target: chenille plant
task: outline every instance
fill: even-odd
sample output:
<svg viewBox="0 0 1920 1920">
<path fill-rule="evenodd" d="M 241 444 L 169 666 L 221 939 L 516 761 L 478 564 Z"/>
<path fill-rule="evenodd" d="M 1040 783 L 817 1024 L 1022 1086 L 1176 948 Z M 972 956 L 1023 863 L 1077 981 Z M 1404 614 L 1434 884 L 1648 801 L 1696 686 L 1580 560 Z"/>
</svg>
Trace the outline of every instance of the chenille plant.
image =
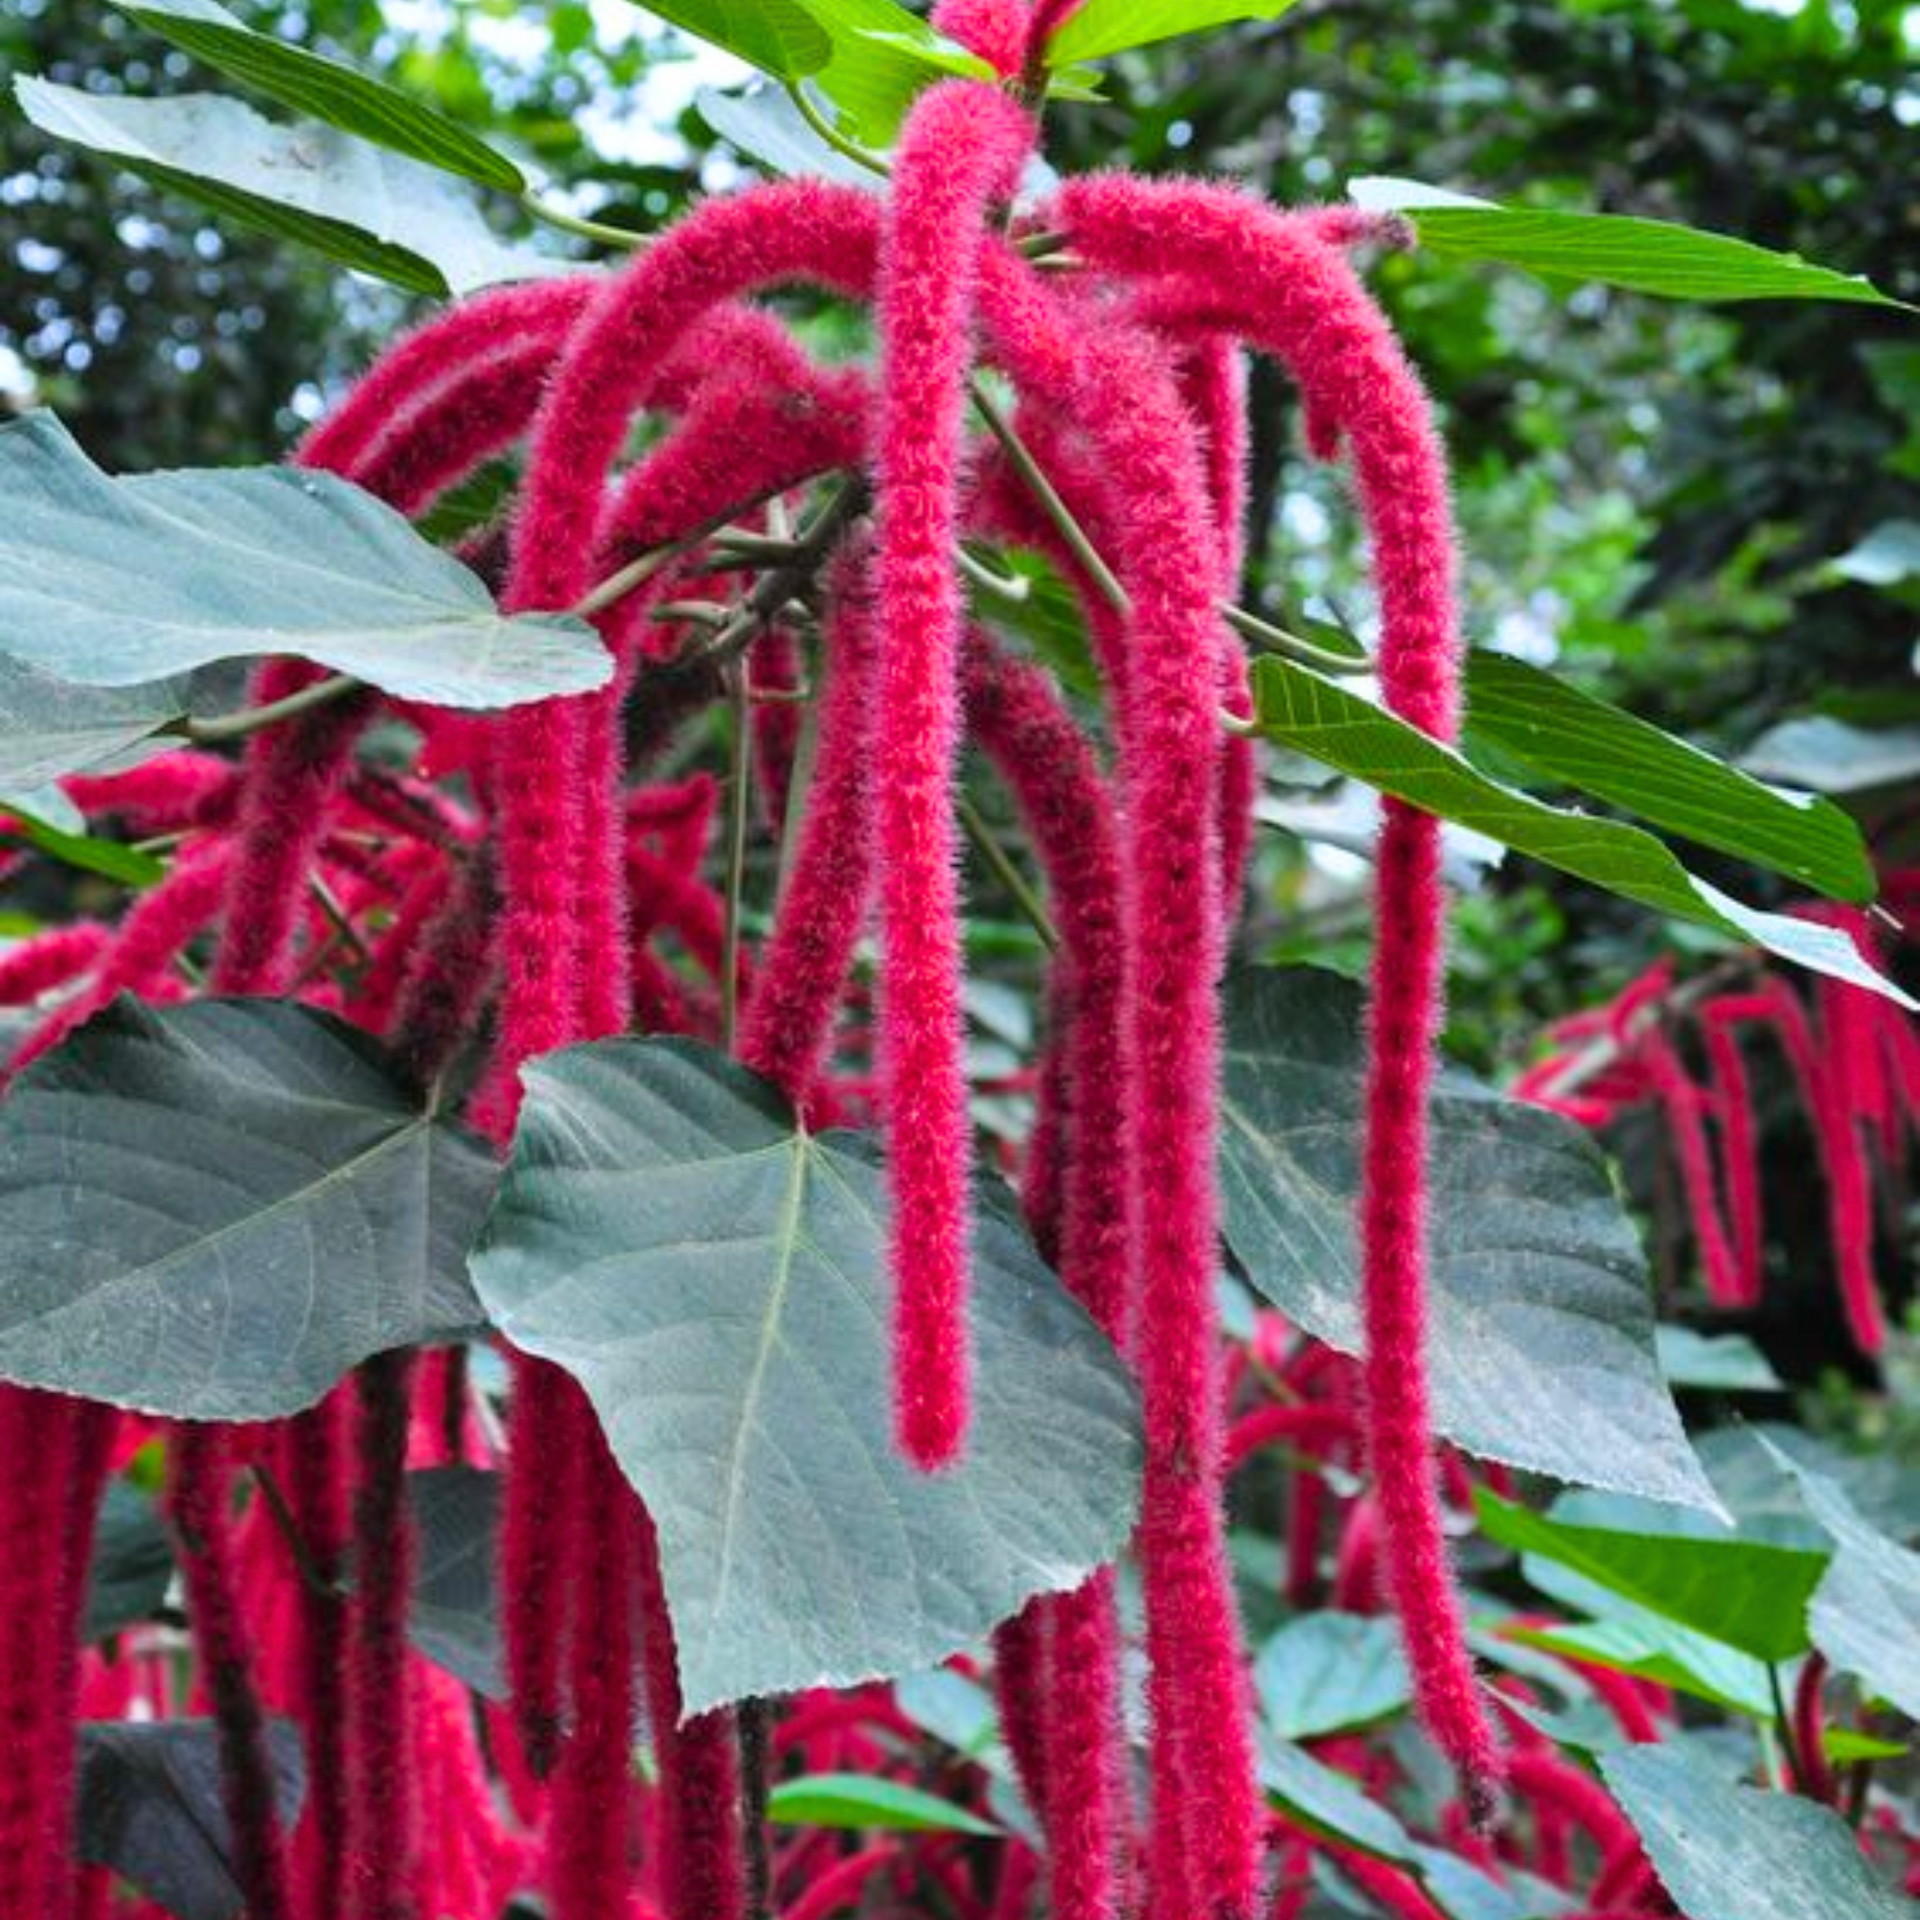
<svg viewBox="0 0 1920 1920">
<path fill-rule="evenodd" d="M 881 1920 L 1298 1920 L 1337 1901 L 1399 1916 L 1737 1914 L 1700 1898 L 1662 1811 L 1694 1795 L 1702 1822 L 1760 1817 L 1676 1741 L 1698 1673 L 1487 1585 L 1462 1593 L 1450 1543 L 1471 1524 L 1761 1671 L 1749 1772 L 1803 1796 L 1790 1832 L 1848 1912 L 1894 1912 L 1915 1830 L 1871 1773 L 1914 1689 L 1834 1629 L 1848 1553 L 1909 1559 L 1821 1482 L 1793 1549 L 1663 1529 L 1656 1502 L 1719 1508 L 1661 1380 L 1632 1231 L 1577 1126 L 1444 1076 L 1447 815 L 1636 899 L 1820 971 L 1818 1034 L 1783 976 L 1693 994 L 1710 1091 L 1657 1019 L 1664 973 L 1565 1034 L 1607 1056 L 1536 1068 L 1520 1091 L 1590 1122 L 1646 1097 L 1670 1113 L 1715 1297 L 1752 1297 L 1761 1235 L 1743 1031 L 1777 1034 L 1821 1141 L 1847 1309 L 1863 1349 L 1881 1350 L 1863 1155 L 1906 1165 L 1916 1079 L 1909 1001 L 1882 975 L 1857 838 L 1843 815 L 1777 794 L 1598 703 L 1601 763 L 1473 710 L 1445 455 L 1432 408 L 1363 271 L 1422 240 L 1424 206 L 1275 208 L 1231 185 L 1038 167 L 1050 100 L 1087 92 L 1087 61 L 1175 30 L 1179 7 L 943 0 L 927 23 L 880 0 L 663 7 L 772 75 L 755 108 L 816 143 L 819 171 L 718 194 L 643 241 L 544 202 L 511 160 L 402 95 L 191 0 L 128 0 L 124 11 L 414 178 L 442 168 L 624 258 L 473 291 L 389 347 L 275 472 L 104 477 L 46 415 L 0 430 L 9 499 L 0 637 L 13 869 L 56 849 L 149 862 L 125 911 L 50 926 L 0 954 L 9 1047 L 0 1159 L 0 1909 L 13 1920 L 245 1913 L 252 1920 Z M 1368 983 L 1237 966 L 1266 739 L 1313 754 L 1381 791 Z M 1248 353 L 1270 357 L 1298 391 L 1310 454 L 1351 474 L 1378 606 L 1377 642 L 1296 635 L 1237 605 L 1247 531 Z M 441 271 L 314 182 L 222 178 L 151 125 L 97 143 L 248 218 L 417 285 Z M 1772 916 L 1705 887 L 1642 827 L 1560 810 L 1483 772 L 1475 737 L 1604 798 L 1648 766 L 1646 818 L 1698 839 L 1751 833 L 1753 858 L 1850 905 Z M 1030 1052 L 1010 1070 L 977 1060 L 965 850 L 1038 966 Z M 1877 300 L 1871 287 L 1707 236 L 1687 236 L 1743 290 Z M 1323 1629 L 1372 1674 L 1380 1697 L 1319 1713 L 1275 1679 Z M 1698 1619 L 1706 1552 L 1785 1555 L 1765 1600 Z M 491 474 L 512 496 L 434 549 L 410 526 Z M 1531 1514 L 1516 1472 L 1587 1481 L 1606 1513 Z M 1563 1273 L 1497 1242 L 1503 1204 L 1564 1239 Z M 864 356 L 821 357 L 808 320 L 827 301 L 859 317 Z M 1510 1311 L 1545 1331 L 1491 1362 L 1462 1316 Z M 1271 1570 L 1228 1522 L 1273 1495 L 1286 1524 Z M 1070 673 L 1025 643 L 1044 599 L 1085 647 Z M 217 661 L 257 659 L 248 704 L 221 712 Z M 75 102 L 25 80 L 32 117 L 71 133 Z M 178 1571 L 130 1607 L 121 1592 L 140 1553 Z M 1288 1618 L 1255 1661 L 1249 1621 Z"/>
</svg>

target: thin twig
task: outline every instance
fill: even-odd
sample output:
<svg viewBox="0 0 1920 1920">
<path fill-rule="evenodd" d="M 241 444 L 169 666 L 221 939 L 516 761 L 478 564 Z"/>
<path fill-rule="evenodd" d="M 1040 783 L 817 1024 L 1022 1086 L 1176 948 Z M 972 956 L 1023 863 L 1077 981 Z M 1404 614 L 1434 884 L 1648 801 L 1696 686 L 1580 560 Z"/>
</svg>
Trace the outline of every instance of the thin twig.
<svg viewBox="0 0 1920 1920">
<path fill-rule="evenodd" d="M 1049 951 L 1058 951 L 1060 936 L 1044 904 L 968 795 L 962 792 L 957 799 L 958 814 L 969 837 Z"/>
</svg>

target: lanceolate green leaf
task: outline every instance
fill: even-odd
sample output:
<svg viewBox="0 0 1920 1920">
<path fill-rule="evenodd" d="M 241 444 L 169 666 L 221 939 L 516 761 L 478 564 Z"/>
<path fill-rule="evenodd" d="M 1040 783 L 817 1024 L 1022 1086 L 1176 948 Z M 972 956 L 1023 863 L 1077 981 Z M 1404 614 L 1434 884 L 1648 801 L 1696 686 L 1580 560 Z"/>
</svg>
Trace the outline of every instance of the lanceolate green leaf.
<svg viewBox="0 0 1920 1920">
<path fill-rule="evenodd" d="M 1140 46 L 1236 22 L 1275 19 L 1289 10 L 1296 0 L 1086 0 L 1049 44 L 1054 64 L 1097 59 Z"/>
<path fill-rule="evenodd" d="M 814 15 L 811 0 L 639 0 L 644 9 L 780 79 L 797 79 L 818 72 L 833 55 L 833 40 Z M 904 14 L 904 9 L 888 6 L 888 14 Z"/>
<path fill-rule="evenodd" d="M 1772 1662 L 1789 1660 L 1807 1648 L 1806 1607 L 1828 1564 L 1828 1554 L 1738 1538 L 1705 1538 L 1679 1534 L 1634 1533 L 1555 1520 L 1477 1489 L 1476 1504 L 1483 1530 L 1500 1544 L 1561 1563 L 1661 1615 L 1759 1659 Z"/>
<path fill-rule="evenodd" d="M 276 123 L 224 95 L 184 95 L 155 99 L 96 94 L 23 75 L 14 84 L 23 113 L 41 130 L 109 157 L 155 184 L 193 198 L 217 213 L 323 253 L 342 264 L 414 292 L 438 296 L 557 271 L 564 263 L 500 241 L 465 188 L 438 170 L 316 122 Z"/>
<path fill-rule="evenodd" d="M 1862 903 L 1874 897 L 1875 877 L 1857 825 L 1838 806 L 1807 795 L 1781 792 L 1555 676 L 1509 656 L 1478 650 L 1468 658 L 1469 738 L 1490 743 L 1538 772 L 1635 814 L 1653 825 L 1783 874 L 1837 899 Z"/>
<path fill-rule="evenodd" d="M 768 1817 L 775 1825 L 800 1825 L 840 1829 L 963 1833 L 983 1837 L 999 1837 L 1003 1830 L 958 1804 L 905 1785 L 871 1775 L 849 1773 L 808 1775 L 779 1783 L 768 1797 Z"/>
<path fill-rule="evenodd" d="M 983 1193 L 975 1259 L 976 1420 L 966 1457 L 953 1471 L 921 1476 L 899 1458 L 891 1432 L 883 1168 L 862 1136 L 804 1133 L 769 1086 L 712 1051 L 687 1042 L 621 1040 L 550 1055 L 526 1073 L 526 1100 L 506 1185 L 472 1266 L 483 1302 L 515 1345 L 568 1369 L 586 1388 L 616 1455 L 655 1518 L 689 1713 L 744 1697 L 917 1671 L 974 1642 L 1036 1593 L 1068 1589 L 1117 1553 L 1132 1524 L 1139 1466 L 1133 1391 L 1113 1350 L 1042 1264 L 1004 1199 Z"/>
<path fill-rule="evenodd" d="M 1606 1783 L 1636 1827 L 1662 1884 L 1689 1920 L 1912 1920 L 1913 1907 L 1874 1872 L 1847 1823 L 1831 1810 L 1796 1795 L 1727 1783 L 1684 1752 L 1645 1744 L 1605 1754 L 1599 1763 Z"/>
<path fill-rule="evenodd" d="M 1773 298 L 1812 299 L 1900 306 L 1863 277 L 1850 276 L 1728 236 L 1655 220 L 1593 213 L 1509 209 L 1402 180 L 1369 177 L 1348 183 L 1352 198 L 1367 208 L 1404 213 L 1415 228 L 1422 248 L 1440 257 L 1491 261 L 1518 267 L 1563 284 L 1594 281 L 1661 297 L 1712 302 Z"/>
<path fill-rule="evenodd" d="M 397 696 L 451 706 L 501 706 L 598 687 L 611 671 L 605 648 L 587 623 L 565 615 L 502 616 L 478 576 L 422 539 L 397 512 L 341 479 L 286 468 L 185 471 L 112 478 L 94 467 L 52 414 L 39 411 L 0 430 L 0 655 L 70 681 L 112 688 L 136 687 L 213 661 L 266 653 L 294 655 L 377 684 Z"/>
<path fill-rule="evenodd" d="M 1352 691 L 1289 661 L 1268 655 L 1252 663 L 1257 723 L 1262 734 L 1388 793 L 1627 898 L 1911 1006 L 1917 1004 L 1867 964 L 1845 934 L 1795 917 L 1750 908 L 1689 873 L 1661 840 L 1631 824 L 1554 807 L 1481 774 L 1461 754 L 1423 734 Z"/>
<path fill-rule="evenodd" d="M 528 184 L 517 165 L 432 107 L 345 64 L 253 30 L 213 0 L 113 0 L 118 9 L 200 59 L 299 112 L 440 169 L 518 195 Z"/>
<path fill-rule="evenodd" d="M 1688 1446 L 1655 1354 L 1653 1315 L 1638 1238 L 1614 1191 L 1602 1156 L 1577 1126 L 1453 1073 L 1442 1084 L 1434 1111 L 1432 1385 L 1438 1427 L 1471 1451 L 1566 1480 L 1712 1507 L 1714 1498 Z M 1247 969 L 1229 977 L 1221 1155 L 1226 1241 L 1253 1284 L 1301 1327 L 1347 1353 L 1362 1347 L 1358 1249 L 1353 1224 L 1360 1179 L 1361 995 L 1357 986 L 1321 970 Z"/>
<path fill-rule="evenodd" d="M 373 1040 L 329 1016 L 284 1002 L 212 1000 L 159 1011 L 122 1000 L 25 1073 L 0 1110 L 0 1378 L 159 1415 L 198 1420 L 267 1420 L 309 1407 L 359 1361 L 384 1350 L 472 1330 L 481 1320 L 463 1265 L 496 1183 L 493 1158 L 479 1143 L 417 1107 L 388 1072 Z"/>
</svg>

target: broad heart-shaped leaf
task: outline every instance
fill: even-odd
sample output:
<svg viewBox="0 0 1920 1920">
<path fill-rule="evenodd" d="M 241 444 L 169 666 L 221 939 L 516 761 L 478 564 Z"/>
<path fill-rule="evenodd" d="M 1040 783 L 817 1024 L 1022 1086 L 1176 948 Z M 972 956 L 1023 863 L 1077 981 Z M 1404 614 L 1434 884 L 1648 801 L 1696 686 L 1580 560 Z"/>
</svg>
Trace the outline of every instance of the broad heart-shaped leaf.
<svg viewBox="0 0 1920 1920">
<path fill-rule="evenodd" d="M 517 195 L 528 184 L 517 165 L 425 102 L 339 62 L 251 29 L 215 0 L 112 0 L 116 8 L 208 64 L 252 86 L 280 103 L 429 165 Z"/>
<path fill-rule="evenodd" d="M 1638 903 L 1765 949 L 1798 965 L 1883 994 L 1912 1009 L 1920 1006 L 1867 964 L 1845 933 L 1794 917 L 1749 908 L 1689 873 L 1659 838 L 1624 822 L 1557 808 L 1480 773 L 1467 759 L 1354 692 L 1288 660 L 1269 655 L 1252 663 L 1258 731 L 1375 788 Z"/>
<path fill-rule="evenodd" d="M 1795 1795 L 1726 1783 L 1687 1755 L 1664 1746 L 1641 1745 L 1601 1756 L 1602 1777 L 1638 1831 L 1660 1880 L 1689 1920 L 1912 1920 L 1913 1908 L 1868 1865 L 1850 1828 L 1834 1811 Z"/>
<path fill-rule="evenodd" d="M 1471 739 L 1489 743 L 1539 772 L 1633 813 L 1655 826 L 1785 875 L 1837 899 L 1863 903 L 1875 895 L 1875 876 L 1858 827 L 1838 806 L 1804 794 L 1783 793 L 1552 674 L 1509 656 L 1478 649 L 1469 656 L 1467 678 Z"/>
<path fill-rule="evenodd" d="M 1867 1522 L 1834 1480 L 1761 1440 L 1782 1471 L 1794 1477 L 1809 1511 L 1834 1542 L 1834 1558 L 1811 1601 L 1807 1620 L 1813 1642 L 1835 1667 L 1855 1674 L 1911 1718 L 1920 1719 L 1920 1555 L 1896 1543 Z"/>
<path fill-rule="evenodd" d="M 224 1805 L 218 1736 L 212 1720 L 92 1723 L 81 1726 L 77 1821 L 77 1853 L 88 1864 L 106 1867 L 181 1920 L 238 1920 L 245 1902 L 233 1874 L 231 1829 Z M 284 1824 L 293 1822 L 304 1794 L 304 1764 L 297 1730 L 288 1722 L 269 1723 L 268 1747 L 274 1771 L 275 1799 Z"/>
<path fill-rule="evenodd" d="M 768 1798 L 768 1820 L 777 1825 L 806 1825 L 840 1830 L 939 1831 L 998 1838 L 1003 1830 L 961 1805 L 888 1779 L 855 1773 L 805 1775 L 776 1784 Z"/>
<path fill-rule="evenodd" d="M 163 1601 L 175 1570 L 172 1548 L 154 1501 L 123 1478 L 116 1477 L 108 1482 L 97 1525 L 82 1635 L 87 1643 L 105 1639 L 152 1617 Z"/>
<path fill-rule="evenodd" d="M 1114 1351 L 1041 1262 L 1000 1194 L 982 1192 L 974 1264 L 975 1420 L 965 1459 L 940 1475 L 920 1475 L 897 1455 L 891 1433 L 883 1172 L 871 1142 L 850 1133 L 805 1134 L 767 1084 L 710 1050 L 688 1042 L 616 1040 L 564 1051 L 532 1066 L 509 1173 L 472 1267 L 482 1302 L 513 1344 L 568 1369 L 585 1387 L 622 1467 L 649 1507 L 658 1531 L 689 1713 L 748 1696 L 847 1684 L 924 1668 L 975 1642 L 1034 1594 L 1069 1589 L 1118 1552 L 1135 1516 L 1139 1449 L 1135 1398 Z"/>
<path fill-rule="evenodd" d="M 496 707 L 595 688 L 611 673 L 607 650 L 587 623 L 562 615 L 503 616 L 476 575 L 420 537 L 402 516 L 343 479 L 286 468 L 174 471 L 112 479 L 93 465 L 52 413 L 36 412 L 0 429 L 0 655 L 84 686 L 132 688 L 218 660 L 268 653 L 296 656 L 376 684 L 398 697 L 449 706 Z"/>
<path fill-rule="evenodd" d="M 1598 1151 L 1576 1125 L 1449 1073 L 1436 1097 L 1432 1207 L 1434 1246 L 1430 1368 L 1437 1426 L 1469 1451 L 1563 1479 L 1712 1507 L 1715 1499 L 1689 1448 L 1655 1356 L 1654 1323 L 1639 1243 Z M 1361 993 L 1354 984 L 1317 969 L 1246 969 L 1229 977 L 1221 1155 L 1226 1241 L 1254 1286 L 1307 1332 L 1350 1354 L 1362 1346 L 1356 1211 L 1361 1127 Z"/>
<path fill-rule="evenodd" d="M 40 130 L 110 157 L 143 177 L 268 234 L 308 246 L 346 266 L 417 293 L 440 296 L 554 272 L 566 263 L 503 242 L 489 226 L 469 190 L 434 168 L 315 122 L 275 123 L 234 98 L 194 94 L 155 99 L 93 93 L 22 75 L 14 84 L 22 111 Z"/>
<path fill-rule="evenodd" d="M 1779 1663 L 1807 1649 L 1807 1605 L 1829 1564 L 1827 1553 L 1742 1539 L 1643 1533 L 1576 1524 L 1539 1515 L 1478 1488 L 1475 1502 L 1483 1532 L 1500 1544 L 1561 1563 L 1661 1615 L 1760 1660 Z"/>
<path fill-rule="evenodd" d="M 1257 1765 L 1260 1784 L 1269 1801 L 1309 1830 L 1331 1836 L 1377 1858 L 1403 1864 L 1412 1863 L 1416 1848 L 1406 1829 L 1383 1802 L 1370 1796 L 1357 1782 L 1314 1758 L 1304 1748 L 1276 1738 L 1263 1728 L 1257 1730 Z"/>
<path fill-rule="evenodd" d="M 1084 4 L 1070 17 L 1049 43 L 1049 58 L 1055 64 L 1096 59 L 1138 47 L 1236 22 L 1274 19 L 1290 10 L 1296 0 L 1084 0 Z"/>
<path fill-rule="evenodd" d="M 409 1630 L 416 1649 L 475 1691 L 495 1701 L 508 1698 L 495 1571 L 500 1475 L 456 1464 L 408 1474 L 408 1500 L 417 1536 L 415 1585 Z"/>
<path fill-rule="evenodd" d="M 1511 209 L 1401 179 L 1370 177 L 1349 181 L 1350 198 L 1368 210 L 1401 212 L 1412 222 L 1423 249 L 1445 258 L 1492 261 L 1518 267 L 1562 285 L 1593 281 L 1661 297 L 1714 302 L 1770 298 L 1809 299 L 1901 306 L 1861 276 L 1850 276 L 1728 236 L 1655 220 L 1592 213 Z"/>
<path fill-rule="evenodd" d="M 24 793 L 70 773 L 130 766 L 169 744 L 154 735 L 188 713 L 189 695 L 185 678 L 111 689 L 79 686 L 0 655 L 0 793 Z"/>
<path fill-rule="evenodd" d="M 1761 735 L 1742 758 L 1745 766 L 1758 777 L 1795 784 L 1818 793 L 1852 794 L 1920 778 L 1920 727 L 1865 728 L 1822 714 L 1781 721 Z"/>
<path fill-rule="evenodd" d="M 1320 1610 L 1291 1621 L 1261 1647 L 1252 1674 L 1267 1725 L 1282 1739 L 1300 1741 L 1369 1725 L 1407 1706 L 1411 1696 L 1410 1680 L 1397 1629 L 1391 1619 Z"/>
<path fill-rule="evenodd" d="M 172 1418 L 237 1421 L 276 1418 L 315 1404 L 353 1365 L 382 1351 L 472 1330 L 481 1320 L 463 1265 L 497 1180 L 493 1158 L 479 1143 L 417 1107 L 385 1067 L 375 1041 L 330 1016 L 285 1002 L 212 1000 L 158 1011 L 122 999 L 29 1069 L 0 1108 L 0 1378 Z"/>
</svg>

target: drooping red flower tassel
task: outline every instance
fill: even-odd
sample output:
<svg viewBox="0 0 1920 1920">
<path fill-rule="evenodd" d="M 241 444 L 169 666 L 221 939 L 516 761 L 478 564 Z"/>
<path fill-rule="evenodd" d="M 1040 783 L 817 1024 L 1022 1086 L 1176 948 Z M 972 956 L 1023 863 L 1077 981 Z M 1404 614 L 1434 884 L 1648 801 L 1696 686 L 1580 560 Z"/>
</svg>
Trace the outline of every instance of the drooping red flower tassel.
<svg viewBox="0 0 1920 1920">
<path fill-rule="evenodd" d="M 988 209 L 1011 190 L 1033 136 L 1032 122 L 1003 94 L 975 83 L 935 85 L 916 102 L 897 149 L 881 257 L 877 566 L 880 725 L 876 754 L 883 960 L 879 1055 L 889 1147 L 895 1422 L 901 1451 L 925 1471 L 952 1463 L 965 1443 L 969 1392 L 967 1293 L 971 1140 L 962 1059 L 957 864 L 952 798 L 959 733 L 957 703 L 962 608 L 952 554 L 958 531 L 963 406 L 979 249 Z"/>
</svg>

